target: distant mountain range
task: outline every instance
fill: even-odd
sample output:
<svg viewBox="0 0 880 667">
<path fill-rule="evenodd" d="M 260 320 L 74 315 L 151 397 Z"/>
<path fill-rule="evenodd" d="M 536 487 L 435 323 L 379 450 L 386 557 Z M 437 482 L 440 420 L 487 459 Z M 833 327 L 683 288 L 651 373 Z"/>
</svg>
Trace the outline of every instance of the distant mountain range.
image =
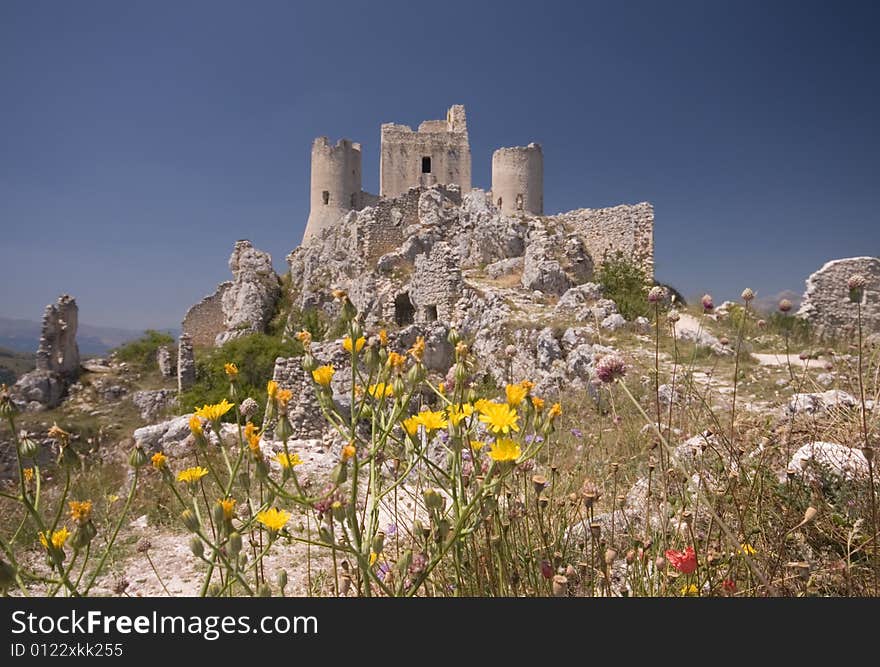
<svg viewBox="0 0 880 667">
<path fill-rule="evenodd" d="M 139 338 L 144 332 L 143 330 L 132 330 L 119 328 L 95 326 L 79 322 L 77 333 L 77 341 L 81 356 L 99 356 L 105 354 L 111 349 L 131 340 Z M 17 352 L 28 353 L 35 353 L 39 345 L 41 330 L 41 323 L 29 320 L 0 317 L 0 346 Z M 179 332 L 172 330 L 163 330 L 176 336 Z"/>
</svg>

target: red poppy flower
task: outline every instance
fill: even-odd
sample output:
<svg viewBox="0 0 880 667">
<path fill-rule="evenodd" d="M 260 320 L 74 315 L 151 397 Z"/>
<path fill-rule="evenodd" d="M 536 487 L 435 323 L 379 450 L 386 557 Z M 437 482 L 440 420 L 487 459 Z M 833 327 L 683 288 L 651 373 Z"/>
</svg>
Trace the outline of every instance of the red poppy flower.
<svg viewBox="0 0 880 667">
<path fill-rule="evenodd" d="M 553 569 L 551 563 L 547 560 L 543 560 L 541 563 L 541 571 L 542 575 L 545 579 L 549 579 L 553 577 Z"/>
<path fill-rule="evenodd" d="M 731 579 L 725 579 L 722 583 L 722 587 L 725 592 L 729 594 L 735 593 L 737 589 L 735 582 Z"/>
<path fill-rule="evenodd" d="M 687 547 L 684 552 L 672 550 L 666 550 L 665 555 L 667 560 L 675 569 L 684 574 L 691 574 L 696 570 L 697 564 L 696 554 L 693 547 Z"/>
</svg>

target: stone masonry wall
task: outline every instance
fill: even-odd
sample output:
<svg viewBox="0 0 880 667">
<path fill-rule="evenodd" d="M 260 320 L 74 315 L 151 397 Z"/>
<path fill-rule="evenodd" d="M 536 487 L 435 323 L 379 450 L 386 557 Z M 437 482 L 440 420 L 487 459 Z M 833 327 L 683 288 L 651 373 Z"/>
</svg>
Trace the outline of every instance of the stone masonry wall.
<svg viewBox="0 0 880 667">
<path fill-rule="evenodd" d="M 192 344 L 200 347 L 205 346 L 213 346 L 217 335 L 225 331 L 222 298 L 227 289 L 232 286 L 232 282 L 227 281 L 219 284 L 217 290 L 194 305 L 187 311 L 182 324 L 182 331 L 190 337 Z"/>
<path fill-rule="evenodd" d="M 850 335 L 857 326 L 858 309 L 855 304 L 850 302 L 847 281 L 853 274 L 862 274 L 867 281 L 861 306 L 863 330 L 868 333 L 880 333 L 880 258 L 866 256 L 834 260 L 827 263 L 818 271 L 810 276 L 806 282 L 806 289 L 798 315 L 812 323 L 820 335 Z"/>
<path fill-rule="evenodd" d="M 600 266 L 604 258 L 612 255 L 619 251 L 646 270 L 652 279 L 654 271 L 654 245 L 653 241 L 654 213 L 652 205 L 646 202 L 633 205 L 620 205 L 608 208 L 592 209 L 579 209 L 548 217 L 549 222 L 555 221 L 578 233 L 581 237 L 596 267 Z"/>
</svg>

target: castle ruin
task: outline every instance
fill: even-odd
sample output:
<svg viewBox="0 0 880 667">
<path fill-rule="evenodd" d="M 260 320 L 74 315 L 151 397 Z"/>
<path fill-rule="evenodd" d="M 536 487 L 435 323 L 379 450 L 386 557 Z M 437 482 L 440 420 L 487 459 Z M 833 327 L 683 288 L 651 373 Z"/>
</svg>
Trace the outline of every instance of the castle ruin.
<svg viewBox="0 0 880 667">
<path fill-rule="evenodd" d="M 436 186 L 455 186 L 462 197 L 472 190 L 471 155 L 464 105 L 453 105 L 448 111 L 445 119 L 423 121 L 415 132 L 407 125 L 387 123 L 381 125 L 380 170 L 379 196 L 362 191 L 362 153 L 360 144 L 343 138 L 333 145 L 326 136 L 314 139 L 311 153 L 310 212 L 303 239 L 306 243 L 337 223 L 348 213 L 405 196 L 411 188 L 428 188 Z M 543 154 L 540 144 L 532 143 L 524 147 L 499 148 L 492 157 L 492 201 L 504 215 L 528 214 L 543 215 Z"/>
</svg>

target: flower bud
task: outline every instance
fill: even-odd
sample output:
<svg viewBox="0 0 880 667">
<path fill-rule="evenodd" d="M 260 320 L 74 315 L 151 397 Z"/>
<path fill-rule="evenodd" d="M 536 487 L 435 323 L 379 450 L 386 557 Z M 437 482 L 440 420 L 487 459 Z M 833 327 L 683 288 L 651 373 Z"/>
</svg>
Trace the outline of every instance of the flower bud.
<svg viewBox="0 0 880 667">
<path fill-rule="evenodd" d="M 568 580 L 566 576 L 560 574 L 554 576 L 552 582 L 552 591 L 554 597 L 567 597 L 567 588 Z"/>
<path fill-rule="evenodd" d="M 286 570 L 282 569 L 277 572 L 276 577 L 276 583 L 283 596 L 284 590 L 288 583 L 288 576 Z"/>
<path fill-rule="evenodd" d="M 372 551 L 377 554 L 381 553 L 384 547 L 385 535 L 384 531 L 380 531 L 377 532 L 372 541 L 371 546 Z"/>
<path fill-rule="evenodd" d="M 271 596 L 271 590 L 267 583 L 262 583 L 258 588 L 257 593 L 257 597 L 267 598 Z"/>
<path fill-rule="evenodd" d="M 290 438 L 293 432 L 292 426 L 286 413 L 282 413 L 279 417 L 275 429 L 275 439 L 284 442 Z"/>
<path fill-rule="evenodd" d="M 207 597 L 219 597 L 222 591 L 221 584 L 215 583 L 210 585 L 207 591 Z"/>
<path fill-rule="evenodd" d="M 215 503 L 212 510 L 213 517 L 215 525 L 221 526 L 225 525 L 225 517 L 223 507 L 219 503 Z"/>
<path fill-rule="evenodd" d="M 436 532 L 438 541 L 444 541 L 448 535 L 451 528 L 450 522 L 447 519 L 443 518 L 437 524 Z"/>
<path fill-rule="evenodd" d="M 305 371 L 309 374 L 317 368 L 317 362 L 314 356 L 310 352 L 306 352 L 306 353 L 303 357 L 302 365 Z"/>
<path fill-rule="evenodd" d="M 189 546 L 192 554 L 198 558 L 202 558 L 204 553 L 204 546 L 202 541 L 197 535 L 193 535 L 190 540 Z"/>
<path fill-rule="evenodd" d="M 423 493 L 423 497 L 426 507 L 430 510 L 434 509 L 442 511 L 445 505 L 445 498 L 434 489 L 428 488 Z"/>
<path fill-rule="evenodd" d="M 181 513 L 180 517 L 182 521 L 186 528 L 192 532 L 198 531 L 200 526 L 198 519 L 194 513 L 191 510 L 187 509 Z"/>
<path fill-rule="evenodd" d="M 29 437 L 27 431 L 22 431 L 19 440 L 21 456 L 25 458 L 35 458 L 38 453 L 38 445 L 33 439 Z"/>
<path fill-rule="evenodd" d="M 134 468 L 140 468 L 148 463 L 148 458 L 142 447 L 138 445 L 134 449 L 131 454 L 129 460 L 129 464 Z"/>
<path fill-rule="evenodd" d="M 233 531 L 229 536 L 227 546 L 229 552 L 233 558 L 237 556 L 240 551 L 241 553 L 242 545 L 242 539 L 241 535 L 237 531 Z"/>
</svg>

